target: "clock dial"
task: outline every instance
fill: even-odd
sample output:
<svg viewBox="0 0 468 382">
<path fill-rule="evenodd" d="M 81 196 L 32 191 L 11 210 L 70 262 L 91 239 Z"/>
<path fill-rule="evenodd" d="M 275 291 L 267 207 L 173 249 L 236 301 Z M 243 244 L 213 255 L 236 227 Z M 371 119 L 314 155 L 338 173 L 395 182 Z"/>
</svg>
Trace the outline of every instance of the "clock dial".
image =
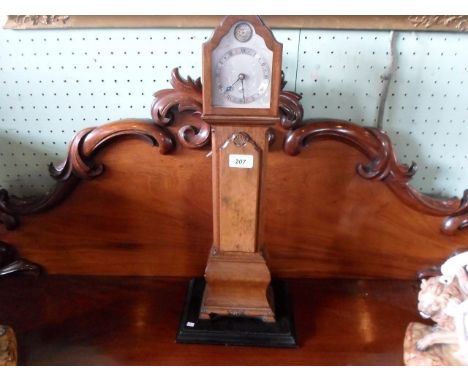
<svg viewBox="0 0 468 382">
<path fill-rule="evenodd" d="M 237 47 L 226 52 L 217 63 L 215 69 L 215 85 L 218 92 L 226 100 L 236 104 L 241 104 L 248 105 L 260 99 L 266 93 L 269 88 L 271 74 L 269 66 L 264 57 L 251 48 L 245 47 Z"/>
<path fill-rule="evenodd" d="M 213 50 L 211 54 L 211 106 L 238 109 L 269 109 L 271 105 L 271 100 L 273 52 L 266 45 L 264 40 L 256 31 L 251 23 L 242 20 L 234 24 Z"/>
</svg>

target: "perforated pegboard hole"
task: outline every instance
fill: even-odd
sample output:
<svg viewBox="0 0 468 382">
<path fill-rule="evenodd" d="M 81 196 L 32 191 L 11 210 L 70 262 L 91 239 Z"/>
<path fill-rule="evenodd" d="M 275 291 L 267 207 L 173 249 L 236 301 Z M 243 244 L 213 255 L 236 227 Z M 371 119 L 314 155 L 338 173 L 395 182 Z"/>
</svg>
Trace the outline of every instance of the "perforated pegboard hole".
<svg viewBox="0 0 468 382">
<path fill-rule="evenodd" d="M 171 68 L 178 66 L 184 76 L 199 77 L 201 67 L 200 49 L 195 49 L 211 35 L 211 30 L 153 29 L 80 30 L 0 31 L 0 150 L 3 161 L 0 184 L 13 192 L 27 193 L 51 184 L 45 170 L 50 158 L 62 158 L 73 135 L 82 128 L 128 117 L 149 117 L 149 108 L 154 91 L 168 86 Z M 397 38 L 397 69 L 391 83 L 384 118 L 384 128 L 391 136 L 400 160 L 409 162 L 416 158 L 420 168 L 413 184 L 426 192 L 461 194 L 468 178 L 466 141 L 468 113 L 466 83 L 468 75 L 467 35 L 454 33 L 427 33 L 399 32 Z M 389 65 L 389 35 L 387 31 L 275 30 L 276 38 L 283 43 L 283 69 L 286 75 L 287 88 L 302 94 L 306 117 L 339 118 L 369 126 L 375 126 L 382 83 L 381 75 Z"/>
</svg>

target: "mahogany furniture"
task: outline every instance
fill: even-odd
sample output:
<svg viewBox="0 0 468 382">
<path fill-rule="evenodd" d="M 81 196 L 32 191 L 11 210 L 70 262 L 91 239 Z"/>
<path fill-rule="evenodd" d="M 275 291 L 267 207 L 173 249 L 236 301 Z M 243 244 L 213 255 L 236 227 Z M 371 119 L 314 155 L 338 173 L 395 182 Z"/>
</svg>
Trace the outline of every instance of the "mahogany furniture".
<svg viewBox="0 0 468 382">
<path fill-rule="evenodd" d="M 57 183 L 48 194 L 32 198 L 16 198 L 0 190 L 1 249 L 0 253 L 1 297 L 0 323 L 12 326 L 17 331 L 20 345 L 25 342 L 25 363 L 92 363 L 90 357 L 82 353 L 65 359 L 53 358 L 31 361 L 46 344 L 40 339 L 47 328 L 46 337 L 61 342 L 54 328 L 66 325 L 68 317 L 74 324 L 64 330 L 65 335 L 86 336 L 91 324 L 87 324 L 87 313 L 126 317 L 157 313 L 165 323 L 155 327 L 158 336 L 168 343 L 174 336 L 166 325 L 176 328 L 184 286 L 166 278 L 189 278 L 203 275 L 208 254 L 213 242 L 212 200 L 219 198 L 209 182 L 221 174 L 212 171 L 210 155 L 219 156 L 216 133 L 212 138 L 212 121 L 203 118 L 202 85 L 200 80 L 182 79 L 175 69 L 172 74 L 172 88 L 156 92 L 152 108 L 152 119 L 119 121 L 79 132 L 70 144 L 68 156 L 62 164 L 49 168 Z M 401 326 L 401 340 L 407 323 L 416 319 L 416 299 L 412 286 L 418 272 L 439 263 L 457 249 L 468 246 L 468 192 L 460 199 L 441 199 L 421 194 L 408 184 L 417 168 L 398 163 L 386 132 L 338 120 L 303 120 L 300 96 L 292 92 L 281 91 L 278 104 L 279 119 L 272 124 L 263 147 L 269 151 L 263 188 L 264 246 L 269 249 L 269 268 L 273 278 L 318 278 L 322 281 L 290 281 L 301 347 L 309 349 L 300 354 L 290 350 L 262 350 L 262 363 L 386 363 L 396 363 L 396 329 L 389 332 L 388 325 Z M 208 363 L 229 363 L 227 356 L 237 354 L 236 363 L 248 363 L 249 351 L 195 346 L 194 351 L 213 357 Z M 139 284 L 156 300 L 138 304 L 144 313 L 131 312 L 123 306 L 131 299 L 139 300 L 126 286 Z M 152 358 L 148 349 L 162 349 L 148 343 L 141 363 L 191 363 L 186 359 Z M 81 312 L 63 309 L 68 295 L 84 304 Z M 372 325 L 373 340 L 351 335 L 363 325 Z M 324 342 L 332 325 L 344 329 L 333 344 Z M 41 270 L 50 276 L 14 278 L 13 273 Z M 360 301 L 366 292 L 376 297 L 368 308 L 374 313 L 370 318 L 364 314 L 367 302 Z M 115 362 L 140 363 L 138 357 L 130 351 Z M 376 351 L 384 353 L 388 342 L 394 345 L 387 358 L 374 356 Z M 157 276 L 157 280 L 129 280 L 123 276 Z M 117 340 L 110 332 L 103 332 L 105 346 Z M 328 332 L 306 326 L 331 325 Z M 129 327 L 116 319 L 113 329 Z M 327 362 L 324 348 L 336 354 Z M 90 335 L 81 344 L 91 344 L 94 337 Z M 95 300 L 100 302 L 94 308 L 87 304 Z M 342 353 L 338 352 L 346 342 L 349 346 Z M 111 304 L 101 312 L 102 302 Z M 340 303 L 349 308 L 345 315 Z M 114 362 L 106 358 L 96 362 Z M 339 282 L 331 279 L 354 279 Z M 203 363 L 199 357 L 192 363 Z"/>
<path fill-rule="evenodd" d="M 0 321 L 14 326 L 18 341 L 19 365 L 403 365 L 403 339 L 407 323 L 418 319 L 415 303 L 418 289 L 415 281 L 383 280 L 313 280 L 307 279 L 287 280 L 293 303 L 299 345 L 296 349 L 184 344 L 176 344 L 175 337 L 185 298 L 187 279 L 142 277 L 115 277 L 51 275 L 38 278 L 23 276 L 0 278 Z"/>
<path fill-rule="evenodd" d="M 2 274 L 19 270 L 30 262 L 39 264 L 50 274 L 193 277 L 202 275 L 212 240 L 212 217 L 211 184 L 203 180 L 211 178 L 210 137 L 209 125 L 200 119 L 201 81 L 183 80 L 174 70 L 172 81 L 173 89 L 161 90 L 153 106 L 153 120 L 123 120 L 80 132 L 71 142 L 68 157 L 62 165 L 51 168 L 51 175 L 58 181 L 50 192 L 36 198 L 15 198 L 4 191 L 0 192 L 1 239 L 11 246 L 2 245 Z M 373 278 L 413 279 L 418 271 L 439 263 L 454 251 L 467 246 L 468 198 L 440 199 L 419 193 L 409 183 L 416 166 L 404 167 L 397 162 L 389 138 L 384 132 L 343 121 L 303 121 L 298 95 L 282 91 L 280 99 L 281 123 L 274 127 L 275 141 L 270 145 L 267 166 L 268 177 L 265 186 L 265 244 L 269 249 L 272 277 Z M 184 111 L 173 114 L 169 112 L 177 107 Z M 152 145 L 140 141 L 131 137 L 141 137 Z M 185 98 L 188 90 L 193 98 Z"/>
</svg>

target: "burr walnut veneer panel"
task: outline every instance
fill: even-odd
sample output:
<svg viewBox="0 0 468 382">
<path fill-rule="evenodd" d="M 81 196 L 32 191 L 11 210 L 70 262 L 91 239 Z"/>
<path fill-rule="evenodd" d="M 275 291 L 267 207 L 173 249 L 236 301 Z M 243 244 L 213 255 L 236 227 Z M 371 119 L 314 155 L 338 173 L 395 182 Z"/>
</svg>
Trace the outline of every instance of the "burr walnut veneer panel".
<svg viewBox="0 0 468 382">
<path fill-rule="evenodd" d="M 178 147 L 174 155 L 161 155 L 158 150 L 138 140 L 125 140 L 116 145 L 106 148 L 96 160 L 106 164 L 106 172 L 100 177 L 80 184 L 70 197 L 57 207 L 43 213 L 23 217 L 20 229 L 8 232 L 1 226 L 1 239 L 16 246 L 22 257 L 40 264 L 51 274 L 189 276 L 202 275 L 212 240 L 211 161 L 206 150 L 192 150 Z M 270 255 L 270 267 L 274 277 L 337 277 L 414 278 L 417 272 L 438 263 L 454 250 L 468 245 L 467 232 L 463 231 L 451 236 L 440 234 L 440 218 L 422 214 L 402 204 L 383 182 L 365 180 L 356 175 L 355 166 L 366 159 L 351 147 L 332 141 L 317 141 L 296 157 L 286 156 L 282 150 L 283 133 L 277 130 L 277 140 L 270 150 L 266 177 L 265 206 L 265 243 Z"/>
</svg>

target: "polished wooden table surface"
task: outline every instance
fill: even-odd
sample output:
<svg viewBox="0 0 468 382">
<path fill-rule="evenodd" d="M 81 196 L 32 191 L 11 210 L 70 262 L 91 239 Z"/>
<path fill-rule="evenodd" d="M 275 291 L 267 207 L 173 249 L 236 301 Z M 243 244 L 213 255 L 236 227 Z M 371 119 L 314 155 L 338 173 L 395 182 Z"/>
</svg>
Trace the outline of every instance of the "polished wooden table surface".
<svg viewBox="0 0 468 382">
<path fill-rule="evenodd" d="M 288 280 L 294 307 L 296 327 L 300 345 L 299 349 L 283 349 L 175 344 L 175 337 L 187 287 L 187 279 L 48 276 L 19 276 L 0 279 L 0 323 L 15 328 L 18 340 L 20 364 L 25 365 L 401 365 L 404 333 L 408 322 L 419 320 L 416 308 L 417 282 L 390 280 Z"/>
</svg>

